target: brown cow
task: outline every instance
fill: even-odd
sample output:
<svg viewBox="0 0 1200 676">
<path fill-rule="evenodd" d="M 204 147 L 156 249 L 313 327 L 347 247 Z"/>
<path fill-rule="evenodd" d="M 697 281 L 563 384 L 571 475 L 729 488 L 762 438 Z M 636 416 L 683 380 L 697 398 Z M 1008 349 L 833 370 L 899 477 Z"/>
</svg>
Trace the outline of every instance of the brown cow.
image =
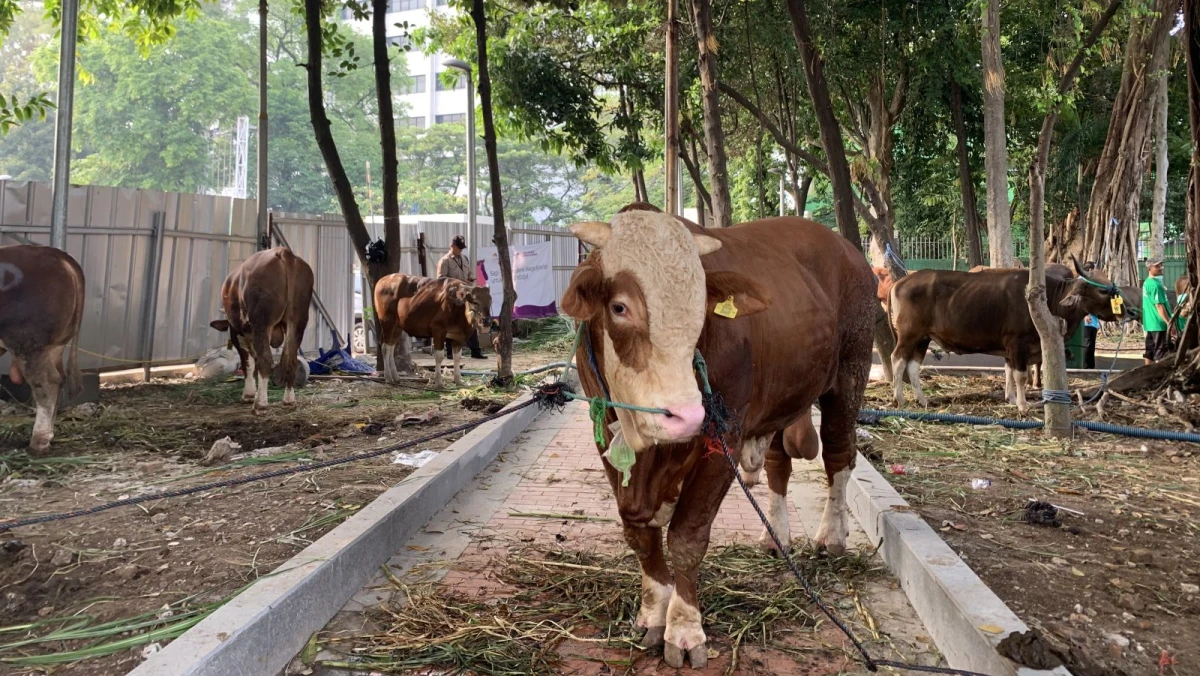
<svg viewBox="0 0 1200 676">
<path fill-rule="evenodd" d="M 282 379 L 285 385 L 283 406 L 294 406 L 296 402 L 294 387 L 298 355 L 308 321 L 314 283 L 314 276 L 311 267 L 287 248 L 279 247 L 252 254 L 224 280 L 221 292 L 226 319 L 213 321 L 210 325 L 218 331 L 230 331 L 230 341 L 240 354 L 245 381 L 242 399 L 246 402 L 254 401 L 254 413 L 264 413 L 267 409 L 268 384 L 273 365 L 272 349 L 282 347 L 281 360 Z"/>
<path fill-rule="evenodd" d="M 643 646 L 662 644 L 668 665 L 682 667 L 685 652 L 696 669 L 706 664 L 706 638 L 698 605 L 698 569 L 709 543 L 711 525 L 735 474 L 724 457 L 708 452 L 700 434 L 705 412 L 692 358 L 697 348 L 706 360 L 710 382 L 732 413 L 734 431 L 725 438 L 746 473 L 755 474 L 764 460 L 771 495 L 767 516 L 785 547 L 790 540 L 785 496 L 793 457 L 815 457 L 821 447 L 830 488 L 816 543 L 833 552 L 843 552 L 849 528 L 845 492 L 855 455 L 855 422 L 869 374 L 877 282 L 861 252 L 836 233 L 814 221 L 793 217 L 772 218 L 721 229 L 707 229 L 636 203 L 606 222 L 578 223 L 570 231 L 596 250 L 574 273 L 561 305 L 566 313 L 586 323 L 586 339 L 575 356 L 584 392 L 626 404 L 665 409 L 668 415 L 608 409 L 605 443 L 626 443 L 637 455 L 626 484 L 606 458 L 602 461 L 616 498 L 626 540 L 639 559 L 643 577 L 637 626 L 646 630 Z M 819 442 L 809 416 L 812 405 L 819 402 L 822 414 Z M 668 570 L 662 546 L 664 526 L 674 572 Z"/>
<path fill-rule="evenodd" d="M 906 367 L 918 402 L 923 406 L 928 404 L 919 382 L 919 366 L 932 339 L 954 354 L 978 353 L 1004 356 L 1006 365 L 1005 396 L 1023 412 L 1028 410 L 1025 395 L 1027 372 L 1030 365 L 1041 361 L 1041 341 L 1029 312 L 1025 294 L 1029 270 L 997 269 L 970 273 L 939 270 L 924 270 L 912 273 L 894 285 L 889 300 L 889 321 L 897 335 L 897 343 L 892 358 L 894 372 L 898 374 Z M 1047 300 L 1052 313 L 1062 320 L 1067 335 L 1071 335 L 1088 313 L 1106 321 L 1117 320 L 1111 306 L 1112 297 L 1119 293 L 1104 276 L 1094 271 L 1088 280 L 1073 258 L 1074 279 L 1048 274 L 1046 281 Z M 904 405 L 903 379 L 898 377 L 894 379 L 894 396 L 898 405 Z"/>
<path fill-rule="evenodd" d="M 29 446 L 31 454 L 41 454 L 48 450 L 53 434 L 53 419 L 57 408 L 61 384 L 66 380 L 68 394 L 73 395 L 81 390 L 81 377 L 78 367 L 78 338 L 85 296 L 85 279 L 81 267 L 70 255 L 56 248 L 30 245 L 0 246 L 0 356 L 11 351 L 10 377 L 16 385 L 28 380 L 34 399 L 36 415 Z M 62 362 L 62 355 L 68 343 L 73 343 L 65 371 Z"/>
<path fill-rule="evenodd" d="M 490 310 L 492 303 L 490 288 L 451 278 L 434 279 L 397 273 L 383 277 L 375 286 L 375 303 L 381 326 L 381 343 L 385 356 L 385 377 L 388 383 L 398 383 L 394 349 L 402 338 L 402 332 L 411 337 L 432 338 L 435 364 L 435 388 L 440 389 L 442 385 L 441 365 L 443 359 L 445 340 L 453 343 L 453 377 L 455 385 L 461 385 L 460 354 L 457 348 L 462 346 L 474 331 L 485 333 L 491 322 Z"/>
</svg>

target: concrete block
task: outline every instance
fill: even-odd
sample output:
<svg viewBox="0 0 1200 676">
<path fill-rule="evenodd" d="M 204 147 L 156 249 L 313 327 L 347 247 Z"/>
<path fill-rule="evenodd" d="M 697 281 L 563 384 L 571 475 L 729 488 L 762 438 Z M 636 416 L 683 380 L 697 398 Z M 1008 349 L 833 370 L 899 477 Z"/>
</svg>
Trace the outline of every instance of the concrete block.
<svg viewBox="0 0 1200 676">
<path fill-rule="evenodd" d="M 303 647 L 313 632 L 319 631 L 370 578 L 391 557 L 538 416 L 538 407 L 531 406 L 476 428 L 363 509 L 225 605 L 130 672 L 130 676 L 276 676 Z M 528 394 L 509 405 L 515 407 L 532 399 Z"/>
<path fill-rule="evenodd" d="M 851 510 L 873 543 L 883 542 L 879 552 L 890 569 L 899 580 L 912 605 L 950 666 L 996 676 L 1071 676 L 1065 666 L 1049 671 L 1021 667 L 998 654 L 994 648 L 1008 634 L 1029 629 L 1003 602 L 907 503 L 860 453 L 846 493 Z"/>
</svg>

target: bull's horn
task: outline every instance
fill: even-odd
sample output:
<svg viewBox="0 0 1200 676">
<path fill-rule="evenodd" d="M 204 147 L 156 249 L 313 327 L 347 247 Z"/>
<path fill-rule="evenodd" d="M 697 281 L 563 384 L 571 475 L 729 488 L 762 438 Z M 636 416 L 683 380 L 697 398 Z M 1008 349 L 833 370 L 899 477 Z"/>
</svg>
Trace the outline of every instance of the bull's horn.
<svg viewBox="0 0 1200 676">
<path fill-rule="evenodd" d="M 611 224 L 601 221 L 585 221 L 570 225 L 568 229 L 580 240 L 596 248 L 602 248 L 608 241 L 611 236 Z"/>
</svg>

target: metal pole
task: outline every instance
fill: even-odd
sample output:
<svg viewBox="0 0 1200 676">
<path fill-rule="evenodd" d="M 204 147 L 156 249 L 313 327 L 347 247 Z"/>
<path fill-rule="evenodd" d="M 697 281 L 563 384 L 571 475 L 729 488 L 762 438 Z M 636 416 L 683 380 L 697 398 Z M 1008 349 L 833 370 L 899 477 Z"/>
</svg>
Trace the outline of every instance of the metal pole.
<svg viewBox="0 0 1200 676">
<path fill-rule="evenodd" d="M 259 0 L 259 73 L 260 79 L 259 90 L 258 146 L 257 191 L 257 230 L 258 250 L 270 249 L 269 223 L 267 214 L 269 201 L 267 176 L 268 172 L 268 142 L 269 136 L 268 103 L 267 32 L 268 18 L 268 0 Z"/>
<path fill-rule="evenodd" d="M 477 206 L 475 142 L 475 105 L 473 80 L 471 72 L 466 70 L 467 84 L 468 110 L 466 121 L 468 188 L 468 228 L 469 260 L 472 265 L 478 265 L 477 254 L 478 239 L 477 226 Z"/>
<path fill-rule="evenodd" d="M 78 0 L 62 0 L 60 26 L 61 30 L 55 141 L 54 152 L 52 204 L 51 217 L 51 245 L 62 250 L 66 251 L 66 223 L 69 180 L 74 87 L 78 12 Z"/>
<path fill-rule="evenodd" d="M 679 121 L 677 35 L 677 22 L 678 0 L 667 0 L 666 60 L 665 83 L 665 124 L 666 146 L 664 162 L 666 212 L 675 215 L 682 214 L 682 203 L 679 190 L 680 181 L 679 162 Z"/>
<path fill-rule="evenodd" d="M 145 382 L 149 382 L 151 378 L 159 283 L 165 236 L 165 212 L 155 212 L 152 217 L 152 240 L 150 252 L 149 270 L 147 276 L 147 290 L 143 308 L 143 325 L 142 329 L 143 343 L 142 358 Z"/>
</svg>

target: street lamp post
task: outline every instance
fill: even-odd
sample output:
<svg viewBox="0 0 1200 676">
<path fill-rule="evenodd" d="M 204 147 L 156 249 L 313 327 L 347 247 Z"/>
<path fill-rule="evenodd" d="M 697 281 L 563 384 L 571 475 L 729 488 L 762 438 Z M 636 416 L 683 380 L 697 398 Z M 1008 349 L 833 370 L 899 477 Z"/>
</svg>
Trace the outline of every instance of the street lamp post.
<svg viewBox="0 0 1200 676">
<path fill-rule="evenodd" d="M 475 112 L 474 91 L 471 65 L 463 60 L 454 58 L 443 61 L 444 66 L 465 73 L 467 80 L 468 111 L 466 117 L 467 168 L 468 198 L 468 235 L 469 259 L 473 265 L 478 265 L 477 248 L 476 162 L 475 155 Z"/>
</svg>

